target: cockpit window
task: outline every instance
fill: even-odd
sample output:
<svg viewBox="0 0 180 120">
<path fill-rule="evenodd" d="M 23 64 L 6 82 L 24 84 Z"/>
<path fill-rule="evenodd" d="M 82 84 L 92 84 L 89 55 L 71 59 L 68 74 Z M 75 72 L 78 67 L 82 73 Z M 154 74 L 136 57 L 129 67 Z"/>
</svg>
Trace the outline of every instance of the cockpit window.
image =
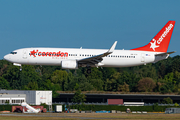
<svg viewBox="0 0 180 120">
<path fill-rule="evenodd" d="M 17 52 L 12 52 L 9 54 L 17 54 Z"/>
</svg>

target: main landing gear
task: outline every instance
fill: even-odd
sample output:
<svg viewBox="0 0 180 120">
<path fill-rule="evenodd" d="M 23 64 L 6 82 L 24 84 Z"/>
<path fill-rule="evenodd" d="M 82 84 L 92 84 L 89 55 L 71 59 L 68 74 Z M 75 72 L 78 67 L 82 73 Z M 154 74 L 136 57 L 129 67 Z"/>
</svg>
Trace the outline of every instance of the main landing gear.
<svg viewBox="0 0 180 120">
<path fill-rule="evenodd" d="M 91 68 L 89 67 L 87 67 L 87 73 L 90 74 L 91 72 Z"/>
</svg>

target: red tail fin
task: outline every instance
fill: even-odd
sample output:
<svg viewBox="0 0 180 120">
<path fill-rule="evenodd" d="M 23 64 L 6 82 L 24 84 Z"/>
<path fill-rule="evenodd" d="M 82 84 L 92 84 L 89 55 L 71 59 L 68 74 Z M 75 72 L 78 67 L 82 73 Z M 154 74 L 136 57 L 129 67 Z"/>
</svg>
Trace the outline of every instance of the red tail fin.
<svg viewBox="0 0 180 120">
<path fill-rule="evenodd" d="M 145 46 L 133 49 L 130 50 L 133 50 L 145 51 L 160 52 L 167 52 L 168 47 L 171 37 L 174 27 L 175 23 L 175 21 L 169 21 L 159 32 L 149 43 L 150 44 L 145 45 Z"/>
</svg>

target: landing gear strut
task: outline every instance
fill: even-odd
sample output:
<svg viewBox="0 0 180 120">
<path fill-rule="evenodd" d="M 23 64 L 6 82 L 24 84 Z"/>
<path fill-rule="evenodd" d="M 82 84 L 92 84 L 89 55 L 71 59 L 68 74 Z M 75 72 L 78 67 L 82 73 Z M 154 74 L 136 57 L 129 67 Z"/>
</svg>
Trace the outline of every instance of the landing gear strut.
<svg viewBox="0 0 180 120">
<path fill-rule="evenodd" d="M 87 69 L 87 73 L 90 74 L 91 72 L 91 68 L 88 67 Z"/>
</svg>

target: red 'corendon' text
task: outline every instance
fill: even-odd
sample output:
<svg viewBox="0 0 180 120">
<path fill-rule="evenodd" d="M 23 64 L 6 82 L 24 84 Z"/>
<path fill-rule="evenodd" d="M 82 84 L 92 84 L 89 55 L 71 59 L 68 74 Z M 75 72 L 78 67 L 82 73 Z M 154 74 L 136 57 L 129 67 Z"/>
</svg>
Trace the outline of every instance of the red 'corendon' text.
<svg viewBox="0 0 180 120">
<path fill-rule="evenodd" d="M 30 56 L 33 55 L 34 57 L 39 56 L 47 57 L 45 56 L 54 57 L 68 57 L 68 53 L 66 52 L 60 52 L 62 51 L 56 52 L 38 52 L 38 50 L 35 51 L 35 50 L 31 51 L 30 52 Z"/>
</svg>

